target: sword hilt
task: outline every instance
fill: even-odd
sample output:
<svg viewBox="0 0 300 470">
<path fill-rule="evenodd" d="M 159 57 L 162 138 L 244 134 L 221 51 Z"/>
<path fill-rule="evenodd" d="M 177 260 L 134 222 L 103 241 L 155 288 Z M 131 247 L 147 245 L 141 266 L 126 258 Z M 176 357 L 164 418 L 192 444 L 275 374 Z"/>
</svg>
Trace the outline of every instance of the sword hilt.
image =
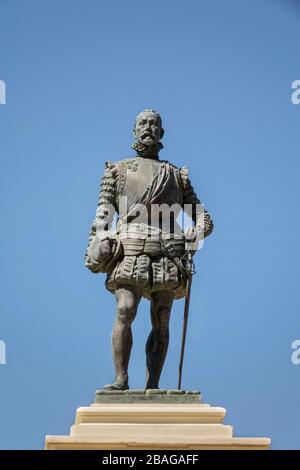
<svg viewBox="0 0 300 470">
<path fill-rule="evenodd" d="M 186 271 L 188 276 L 194 275 L 196 273 L 195 266 L 193 259 L 193 255 L 191 250 L 187 250 L 185 254 L 183 255 L 182 259 L 184 262 L 184 267 Z"/>
</svg>

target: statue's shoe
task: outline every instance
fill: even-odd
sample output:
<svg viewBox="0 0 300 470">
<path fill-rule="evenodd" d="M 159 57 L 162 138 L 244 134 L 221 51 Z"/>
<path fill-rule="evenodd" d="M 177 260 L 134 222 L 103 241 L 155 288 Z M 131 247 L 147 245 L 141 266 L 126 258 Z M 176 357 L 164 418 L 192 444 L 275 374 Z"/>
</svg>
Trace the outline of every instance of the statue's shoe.
<svg viewBox="0 0 300 470">
<path fill-rule="evenodd" d="M 108 384 L 103 387 L 104 390 L 119 390 L 117 391 L 127 390 L 129 388 L 128 383 L 125 383 L 125 384 L 121 382 L 115 382 L 112 384 Z"/>
<path fill-rule="evenodd" d="M 145 389 L 148 390 L 146 389 L 150 389 L 154 390 L 159 389 L 159 385 L 155 383 L 153 383 L 147 382 Z"/>
</svg>

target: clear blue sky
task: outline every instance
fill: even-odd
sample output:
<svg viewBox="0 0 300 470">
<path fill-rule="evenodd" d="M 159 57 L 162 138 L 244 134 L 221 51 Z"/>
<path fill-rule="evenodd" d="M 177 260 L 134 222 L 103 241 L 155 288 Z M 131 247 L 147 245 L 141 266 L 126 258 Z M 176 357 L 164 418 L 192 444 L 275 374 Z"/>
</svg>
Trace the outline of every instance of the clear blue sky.
<svg viewBox="0 0 300 470">
<path fill-rule="evenodd" d="M 184 388 L 202 390 L 205 402 L 227 408 L 226 423 L 234 425 L 237 436 L 271 436 L 274 448 L 300 448 L 300 367 L 291 363 L 291 342 L 300 338 L 299 159 L 300 106 L 291 104 L 291 83 L 299 78 L 300 1 L 284 0 L 157 0 L 145 1 L 61 0 L 0 0 L 0 79 L 7 83 L 7 105 L 0 105 L 1 165 L 1 304 L 0 337 L 7 345 L 7 365 L 0 365 L 0 448 L 42 449 L 45 434 L 67 434 L 77 407 L 91 403 L 94 390 L 114 378 L 109 344 L 115 306 L 114 297 L 104 289 L 104 275 L 93 275 L 82 265 L 89 227 L 95 212 L 100 178 L 106 160 L 116 160 L 133 154 L 131 131 L 135 114 L 147 106 L 160 110 L 166 131 L 161 156 L 180 166 L 189 165 L 195 188 L 215 220 L 215 231 L 197 258 L 197 274 L 194 280 L 183 383 Z M 143 387 L 145 378 L 144 346 L 150 327 L 148 303 L 143 302 L 134 326 L 134 345 L 130 370 L 132 387 Z M 182 319 L 183 301 L 177 301 L 173 310 L 170 348 L 161 383 L 164 388 L 176 387 Z"/>
</svg>

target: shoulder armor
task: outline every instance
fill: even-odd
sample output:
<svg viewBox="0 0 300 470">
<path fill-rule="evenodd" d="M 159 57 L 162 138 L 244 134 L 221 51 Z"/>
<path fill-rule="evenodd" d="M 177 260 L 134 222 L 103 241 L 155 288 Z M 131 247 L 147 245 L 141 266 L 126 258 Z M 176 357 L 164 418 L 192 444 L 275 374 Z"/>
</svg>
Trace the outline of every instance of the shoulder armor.
<svg viewBox="0 0 300 470">
<path fill-rule="evenodd" d="M 132 156 L 134 157 L 128 157 L 117 161 L 116 164 L 119 165 L 123 165 L 121 164 L 125 165 L 141 157 Z"/>
<path fill-rule="evenodd" d="M 138 157 L 128 157 L 130 158 L 125 158 L 116 162 L 116 164 L 118 168 L 119 177 L 118 182 L 118 189 L 117 191 L 119 195 L 122 194 L 125 185 L 126 177 L 126 173 L 130 166 L 134 164 Z"/>
<path fill-rule="evenodd" d="M 177 166 L 169 161 L 167 160 L 158 160 L 159 162 L 168 164 L 170 166 L 176 170 L 179 170 L 178 166 Z"/>
<path fill-rule="evenodd" d="M 182 166 L 184 167 L 179 168 L 180 175 L 183 188 L 186 189 L 187 189 L 189 182 L 189 170 L 187 166 Z"/>
</svg>

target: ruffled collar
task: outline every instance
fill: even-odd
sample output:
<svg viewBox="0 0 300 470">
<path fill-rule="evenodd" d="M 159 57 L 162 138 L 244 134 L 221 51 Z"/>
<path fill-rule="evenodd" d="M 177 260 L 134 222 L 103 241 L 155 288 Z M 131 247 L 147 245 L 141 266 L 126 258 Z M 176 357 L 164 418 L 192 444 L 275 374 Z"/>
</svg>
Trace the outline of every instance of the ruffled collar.
<svg viewBox="0 0 300 470">
<path fill-rule="evenodd" d="M 159 151 L 163 148 L 163 144 L 160 142 L 150 146 L 147 146 L 139 142 L 135 142 L 132 144 L 132 148 L 137 152 L 138 156 L 146 158 L 149 158 L 158 159 L 158 155 Z"/>
</svg>

